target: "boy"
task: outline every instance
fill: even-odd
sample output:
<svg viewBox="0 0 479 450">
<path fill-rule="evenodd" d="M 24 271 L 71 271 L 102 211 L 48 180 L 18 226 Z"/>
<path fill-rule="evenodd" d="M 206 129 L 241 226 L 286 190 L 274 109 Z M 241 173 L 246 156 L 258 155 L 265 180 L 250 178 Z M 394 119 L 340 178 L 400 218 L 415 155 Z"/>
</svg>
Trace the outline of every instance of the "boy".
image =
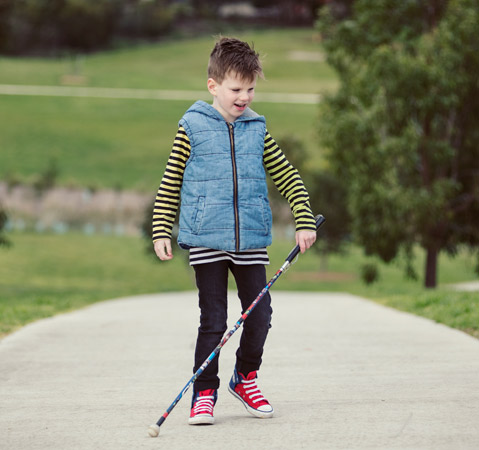
<svg viewBox="0 0 479 450">
<path fill-rule="evenodd" d="M 190 251 L 190 264 L 194 267 L 201 314 L 195 352 L 195 373 L 220 341 L 227 328 L 227 287 L 228 270 L 233 273 L 244 312 L 267 283 L 265 265 L 269 263 L 266 247 L 271 244 L 272 215 L 269 205 L 264 166 L 281 193 L 289 201 L 296 223 L 296 241 L 302 253 L 313 244 L 316 238 L 315 220 L 310 208 L 308 194 L 297 171 L 287 160 L 267 131 L 264 117 L 257 114 L 248 107 L 253 100 L 257 77 L 264 77 L 258 55 L 247 43 L 231 38 L 221 38 L 215 45 L 209 59 L 207 87 L 213 98 L 212 105 L 199 100 L 191 106 L 180 121 L 178 131 L 155 202 L 153 217 L 153 238 L 156 255 L 162 260 L 172 260 L 171 231 L 181 200 L 178 242 L 180 247 Z M 257 373 L 262 361 L 263 348 L 270 325 L 272 311 L 270 296 L 268 292 L 244 323 L 239 347 L 236 353 L 236 363 L 228 389 L 255 417 L 266 418 L 273 416 L 273 408 L 256 385 Z M 189 421 L 191 425 L 214 423 L 213 408 L 216 402 L 219 385 L 217 356 L 194 383 L 192 405 Z"/>
</svg>

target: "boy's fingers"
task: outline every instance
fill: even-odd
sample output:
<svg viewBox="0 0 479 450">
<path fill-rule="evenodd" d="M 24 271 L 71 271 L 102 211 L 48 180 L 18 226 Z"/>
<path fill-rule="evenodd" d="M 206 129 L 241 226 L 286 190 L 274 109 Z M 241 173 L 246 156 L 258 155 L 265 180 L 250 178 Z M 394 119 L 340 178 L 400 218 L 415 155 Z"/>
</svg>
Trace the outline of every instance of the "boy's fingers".
<svg viewBox="0 0 479 450">
<path fill-rule="evenodd" d="M 171 259 L 172 257 L 172 252 L 171 243 L 170 241 L 166 241 L 165 243 L 166 255 L 169 258 L 167 259 Z"/>
<path fill-rule="evenodd" d="M 171 244 L 168 240 L 161 240 L 156 242 L 155 242 L 154 246 L 155 252 L 159 259 L 162 260 L 167 260 L 172 259 L 172 255 Z"/>
<path fill-rule="evenodd" d="M 155 252 L 158 258 L 162 259 L 162 247 L 159 242 L 156 242 L 154 246 Z"/>
<path fill-rule="evenodd" d="M 301 236 L 298 240 L 298 243 L 301 253 L 304 253 L 307 249 L 308 248 L 307 245 L 306 240 L 302 237 Z"/>
<path fill-rule="evenodd" d="M 302 249 L 302 253 L 303 253 L 308 249 L 309 249 L 311 245 L 307 239 L 304 239 L 303 242 Z M 300 247 L 301 249 L 301 246 Z"/>
<path fill-rule="evenodd" d="M 314 232 L 310 233 L 300 233 L 298 236 L 297 240 L 297 244 L 299 245 L 301 253 L 303 253 L 313 245 L 316 239 L 316 234 L 317 233 Z"/>
</svg>

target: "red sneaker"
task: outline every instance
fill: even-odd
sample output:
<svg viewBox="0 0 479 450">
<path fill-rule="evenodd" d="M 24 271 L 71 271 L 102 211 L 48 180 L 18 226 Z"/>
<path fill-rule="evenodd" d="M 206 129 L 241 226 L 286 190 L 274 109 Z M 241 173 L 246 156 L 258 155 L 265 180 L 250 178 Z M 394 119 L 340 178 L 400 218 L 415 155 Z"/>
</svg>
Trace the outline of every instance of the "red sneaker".
<svg viewBox="0 0 479 450">
<path fill-rule="evenodd" d="M 210 425 L 214 424 L 213 409 L 217 399 L 217 393 L 216 389 L 209 389 L 193 393 L 192 406 L 191 411 L 189 419 L 189 424 L 192 425 L 208 424 Z"/>
<path fill-rule="evenodd" d="M 265 398 L 256 384 L 257 372 L 255 371 L 249 373 L 246 377 L 235 370 L 228 387 L 229 392 L 242 402 L 249 413 L 260 418 L 268 418 L 273 416 L 273 408 Z"/>
</svg>

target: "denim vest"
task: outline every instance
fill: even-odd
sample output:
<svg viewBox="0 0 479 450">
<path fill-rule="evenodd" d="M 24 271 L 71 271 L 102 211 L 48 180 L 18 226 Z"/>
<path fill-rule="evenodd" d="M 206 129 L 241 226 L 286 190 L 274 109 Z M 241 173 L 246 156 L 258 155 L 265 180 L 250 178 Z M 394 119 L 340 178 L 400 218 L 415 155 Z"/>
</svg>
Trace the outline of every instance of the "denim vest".
<svg viewBox="0 0 479 450">
<path fill-rule="evenodd" d="M 191 154 L 186 164 L 181 191 L 181 201 L 178 242 L 181 248 L 202 247 L 227 251 L 242 251 L 248 249 L 262 248 L 271 244 L 272 215 L 268 199 L 265 171 L 263 165 L 264 140 L 266 131 L 265 119 L 248 108 L 243 114 L 232 123 L 228 123 L 215 108 L 203 101 L 198 101 L 188 109 L 179 123 L 185 130 L 191 143 Z"/>
</svg>

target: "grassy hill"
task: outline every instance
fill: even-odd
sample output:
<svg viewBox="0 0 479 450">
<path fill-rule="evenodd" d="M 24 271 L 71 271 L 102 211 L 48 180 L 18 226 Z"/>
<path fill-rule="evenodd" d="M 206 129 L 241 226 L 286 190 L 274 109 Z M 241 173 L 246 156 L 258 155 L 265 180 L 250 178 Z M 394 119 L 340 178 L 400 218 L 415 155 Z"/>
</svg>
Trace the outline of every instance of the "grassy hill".
<svg viewBox="0 0 479 450">
<path fill-rule="evenodd" d="M 0 178 L 17 178 L 30 181 L 53 160 L 58 166 L 60 183 L 98 187 L 117 187 L 138 189 L 148 192 L 156 188 L 169 153 L 179 118 L 193 101 L 172 101 L 23 96 L 3 96 L 0 103 L 0 134 L 2 138 L 2 151 L 0 155 Z M 77 62 L 77 75 L 83 77 L 83 86 L 146 89 L 206 90 L 206 64 L 215 38 L 202 38 L 151 44 L 81 57 Z M 322 60 L 321 48 L 312 30 L 271 30 L 238 34 L 240 38 L 254 43 L 256 49 L 262 54 L 266 80 L 259 80 L 257 92 L 300 93 L 317 93 L 334 88 L 335 78 L 331 70 Z M 257 103 L 253 109 L 267 117 L 269 130 L 276 139 L 286 135 L 295 135 L 303 140 L 311 154 L 318 154 L 316 134 L 317 109 L 315 105 Z M 74 72 L 72 59 L 30 59 L 0 58 L 0 84 L 61 85 L 65 76 Z"/>
<path fill-rule="evenodd" d="M 76 65 L 80 75 L 84 76 L 89 86 L 161 89 L 184 89 L 193 90 L 205 88 L 208 57 L 215 41 L 215 36 L 178 40 L 167 40 L 157 44 L 148 44 L 78 57 Z M 266 29 L 262 31 L 249 31 L 233 35 L 254 44 L 255 49 L 260 53 L 267 81 L 261 85 L 261 90 L 268 92 L 317 92 L 322 85 L 331 88 L 334 84 L 334 76 L 330 68 L 322 61 L 318 61 L 322 55 L 315 31 L 307 29 L 290 29 L 274 30 Z M 0 58 L 1 67 L 0 76 L 0 84 L 30 84 L 53 85 L 61 84 L 63 77 L 75 71 L 73 60 L 69 58 L 58 59 L 10 58 Z"/>
</svg>

